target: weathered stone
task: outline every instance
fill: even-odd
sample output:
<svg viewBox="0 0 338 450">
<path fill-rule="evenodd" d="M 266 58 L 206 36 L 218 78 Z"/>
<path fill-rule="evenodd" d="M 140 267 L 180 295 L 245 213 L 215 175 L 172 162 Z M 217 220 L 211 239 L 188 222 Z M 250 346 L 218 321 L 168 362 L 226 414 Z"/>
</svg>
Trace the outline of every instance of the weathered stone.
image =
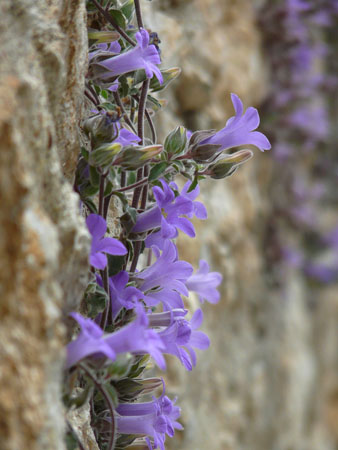
<svg viewBox="0 0 338 450">
<path fill-rule="evenodd" d="M 64 420 L 61 399 L 61 388 L 65 338 L 65 330 L 62 324 L 64 312 L 74 308 L 80 300 L 88 267 L 87 259 L 89 239 L 79 212 L 79 201 L 62 173 L 59 156 L 70 179 L 78 152 L 77 121 L 80 116 L 86 59 L 85 10 L 84 1 L 34 0 L 5 0 L 0 3 L 0 188 L 1 197 L 0 218 L 0 312 L 1 316 L 0 343 L 0 424 L 1 448 L 6 450 L 31 449 L 63 449 Z"/>
</svg>

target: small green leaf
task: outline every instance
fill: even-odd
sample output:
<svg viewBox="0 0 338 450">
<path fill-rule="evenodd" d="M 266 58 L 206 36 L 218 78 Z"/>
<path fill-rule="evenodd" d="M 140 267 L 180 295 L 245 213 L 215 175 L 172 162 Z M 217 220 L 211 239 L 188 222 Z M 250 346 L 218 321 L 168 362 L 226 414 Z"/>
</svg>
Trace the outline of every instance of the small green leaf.
<svg viewBox="0 0 338 450">
<path fill-rule="evenodd" d="M 148 178 L 149 182 L 151 182 L 157 179 L 166 169 L 168 165 L 167 162 L 163 161 L 153 166 L 151 170 Z"/>
<path fill-rule="evenodd" d="M 121 10 L 126 19 L 129 24 L 133 18 L 135 10 L 134 5 L 134 1 L 132 0 L 128 0 L 122 5 Z"/>
<path fill-rule="evenodd" d="M 126 261 L 126 256 L 112 255 L 108 254 L 107 256 L 108 260 L 108 272 L 109 276 L 111 276 L 115 275 L 121 271 Z"/>
<path fill-rule="evenodd" d="M 95 318 L 99 313 L 103 312 L 106 307 L 108 303 L 108 296 L 105 290 L 100 286 L 96 283 L 94 292 L 91 290 L 93 289 L 90 284 L 86 291 L 84 297 L 85 302 L 87 306 L 88 313 L 87 313 L 90 318 Z"/>
<path fill-rule="evenodd" d="M 121 28 L 125 29 L 127 25 L 127 20 L 123 13 L 122 14 L 121 10 L 115 9 L 111 9 L 110 8 L 109 13 L 116 22 Z"/>
<path fill-rule="evenodd" d="M 90 181 L 92 186 L 97 187 L 99 186 L 100 182 L 100 175 L 97 171 L 95 167 L 91 166 L 89 166 L 89 175 Z"/>
</svg>

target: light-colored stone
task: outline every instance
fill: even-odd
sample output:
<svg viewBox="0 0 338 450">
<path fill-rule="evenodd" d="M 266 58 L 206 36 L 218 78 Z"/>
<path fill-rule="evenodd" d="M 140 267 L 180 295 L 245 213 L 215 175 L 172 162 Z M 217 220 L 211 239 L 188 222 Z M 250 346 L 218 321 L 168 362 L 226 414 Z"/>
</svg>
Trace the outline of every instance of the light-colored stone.
<svg viewBox="0 0 338 450">
<path fill-rule="evenodd" d="M 87 259 L 89 239 L 79 212 L 79 200 L 62 173 L 60 158 L 70 180 L 78 152 L 77 122 L 80 117 L 87 52 L 84 0 L 2 0 L 0 4 L 0 242 L 0 313 L 1 317 L 0 338 L 0 420 L 1 450 L 33 449 L 63 450 L 64 419 L 61 398 L 62 374 L 66 337 L 63 322 L 67 312 L 78 304 L 85 284 L 88 267 Z"/>
</svg>

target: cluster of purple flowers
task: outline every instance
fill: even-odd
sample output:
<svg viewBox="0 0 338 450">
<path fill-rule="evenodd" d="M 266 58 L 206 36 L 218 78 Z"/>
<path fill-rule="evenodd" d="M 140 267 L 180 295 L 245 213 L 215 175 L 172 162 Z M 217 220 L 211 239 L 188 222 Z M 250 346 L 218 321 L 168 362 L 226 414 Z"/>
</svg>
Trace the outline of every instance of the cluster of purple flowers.
<svg viewBox="0 0 338 450">
<path fill-rule="evenodd" d="M 330 230 L 322 219 L 326 208 L 336 207 L 337 198 L 332 198 L 333 187 L 336 183 L 337 167 L 334 162 L 335 149 L 332 144 L 330 136 L 330 97 L 338 85 L 337 77 L 328 71 L 328 61 L 335 60 L 328 39 L 330 31 L 337 28 L 338 6 L 336 1 L 317 0 L 280 0 L 267 5 L 261 15 L 261 21 L 266 38 L 267 54 L 270 60 L 273 80 L 270 94 L 267 100 L 265 111 L 270 123 L 269 132 L 273 138 L 274 154 L 279 180 L 278 186 L 272 187 L 272 194 L 275 200 L 272 223 L 274 229 L 272 247 L 279 247 L 279 253 L 274 250 L 269 253 L 279 257 L 311 278 L 323 282 L 335 281 L 338 277 L 338 258 L 337 247 L 326 237 L 334 232 L 337 220 L 333 221 Z M 300 239 L 289 240 L 290 233 L 285 233 L 285 223 Z M 278 20 L 279 26 L 274 26 Z"/>
<path fill-rule="evenodd" d="M 196 350 L 206 350 L 210 344 L 208 336 L 200 330 L 203 320 L 203 311 L 199 308 L 189 317 L 185 298 L 192 293 L 202 302 L 217 303 L 221 297 L 217 289 L 223 278 L 218 272 L 210 272 L 208 263 L 202 259 L 196 271 L 189 262 L 180 260 L 175 242 L 180 230 L 192 239 L 196 235 L 192 219 L 206 220 L 207 216 L 206 208 L 197 198 L 200 192 L 198 183 L 188 180 L 180 190 L 172 175 L 163 173 L 145 187 L 139 187 L 150 173 L 143 165 L 161 165 L 157 155 L 163 148 L 157 144 L 153 134 L 152 145 L 142 146 L 145 142 L 140 117 L 146 112 L 139 96 L 135 93 L 138 79 L 142 80 L 142 96 L 153 82 L 156 89 L 171 80 L 173 72 L 160 70 L 158 66 L 161 62 L 157 45 L 151 42 L 151 35 L 139 24 L 139 30 L 133 34 L 133 26 L 121 34 L 124 39 L 112 42 L 101 41 L 92 47 L 89 56 L 89 80 L 86 93 L 89 100 L 94 103 L 93 116 L 88 118 L 84 127 L 91 144 L 90 151 L 84 151 L 79 163 L 76 190 L 91 213 L 87 214 L 86 223 L 92 239 L 89 259 L 92 277 L 88 293 L 99 292 L 100 300 L 104 299 L 104 306 L 87 318 L 76 312 L 70 314 L 80 327 L 79 333 L 67 346 L 66 368 L 73 371 L 76 367 L 97 370 L 109 383 L 120 360 L 127 355 L 134 361 L 134 369 L 139 375 L 144 369 L 139 362 L 151 357 L 161 371 L 166 369 L 165 355 L 174 355 L 187 371 L 191 371 L 197 362 Z M 234 147 L 252 145 L 263 151 L 272 147 L 265 135 L 257 131 L 259 116 L 257 110 L 251 107 L 244 111 L 242 102 L 237 95 L 231 94 L 235 115 L 229 119 L 222 130 L 198 131 L 187 138 L 188 133 L 180 126 L 167 153 L 168 168 L 172 162 L 190 160 L 195 166 L 195 174 L 223 178 L 229 175 L 253 155 L 250 149 L 231 152 Z M 180 409 L 165 394 L 165 388 L 163 380 L 163 394 L 149 402 L 139 402 L 139 395 L 120 396 L 109 419 L 104 409 L 100 413 L 123 441 L 124 434 L 132 441 L 135 437 L 150 449 L 157 448 L 164 450 L 165 436 L 173 437 L 175 429 L 183 429 L 179 423 Z M 123 200 L 125 215 L 131 220 L 118 239 L 106 236 L 109 201 L 114 192 Z M 135 171 L 136 183 L 132 202 L 122 193 L 127 189 L 126 171 Z M 126 86 L 132 87 L 126 105 L 129 110 L 128 118 L 119 91 L 125 93 Z M 131 104 L 139 101 L 137 135 Z M 110 274 L 110 261 L 119 261 L 119 269 Z M 136 193 L 137 189 L 143 189 L 141 206 Z M 98 209 L 91 198 L 98 193 Z M 147 256 L 147 262 L 138 258 L 143 251 Z M 148 394 L 152 391 L 147 389 L 138 391 Z M 113 382 L 109 388 L 115 389 Z"/>
</svg>

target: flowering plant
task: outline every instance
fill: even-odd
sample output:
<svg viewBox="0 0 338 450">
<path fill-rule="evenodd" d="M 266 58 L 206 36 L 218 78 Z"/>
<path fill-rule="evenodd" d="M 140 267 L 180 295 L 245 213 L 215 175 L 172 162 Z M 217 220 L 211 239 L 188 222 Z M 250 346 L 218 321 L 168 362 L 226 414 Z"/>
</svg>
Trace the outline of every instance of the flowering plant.
<svg viewBox="0 0 338 450">
<path fill-rule="evenodd" d="M 210 272 L 208 263 L 202 259 L 196 272 L 189 262 L 180 260 L 175 240 L 180 230 L 192 239 L 196 233 L 191 220 L 194 216 L 202 221 L 207 218 L 206 208 L 197 198 L 200 191 L 199 183 L 207 177 L 219 179 L 228 177 L 253 155 L 250 150 L 233 151 L 234 146 L 253 145 L 263 151 L 271 148 L 268 139 L 258 131 L 259 117 L 257 109 L 249 107 L 243 115 L 243 104 L 237 95 L 232 94 L 235 114 L 220 131 L 204 130 L 191 133 L 180 125 L 168 135 L 162 144 L 158 143 L 152 117 L 161 104 L 152 94 L 163 89 L 181 72 L 176 68 L 162 70 L 158 36 L 144 27 L 139 1 L 109 2 L 92 1 L 88 3 L 89 16 L 99 13 L 104 29 L 89 30 L 90 48 L 89 67 L 85 93 L 93 108 L 83 122 L 83 129 L 87 136 L 87 145 L 81 149 L 75 181 L 75 190 L 79 193 L 92 243 L 89 257 L 90 279 L 81 307 L 82 314 L 74 311 L 71 316 L 82 329 L 76 332 L 67 347 L 65 401 L 68 406 L 84 404 L 89 394 L 91 421 L 99 447 L 110 450 L 128 448 L 132 444 L 145 448 L 163 450 L 166 436 L 173 437 L 175 429 L 183 429 L 179 422 L 180 408 L 165 395 L 164 381 L 160 378 L 146 378 L 147 371 L 154 361 L 160 370 L 166 369 L 166 354 L 176 356 L 186 370 L 192 370 L 198 360 L 195 349 L 206 350 L 210 344 L 208 336 L 200 330 L 203 320 L 202 309 L 197 309 L 189 320 L 184 298 L 194 291 L 202 302 L 217 303 L 221 297 L 217 289 L 223 278 L 218 272 Z M 110 203 L 113 198 L 120 204 L 119 225 L 111 226 Z M 188 179 L 181 190 L 174 180 L 178 174 Z M 163 390 L 159 398 L 144 399 L 161 386 Z M 72 391 L 75 386 L 87 394 L 75 399 Z M 149 137 L 144 130 L 145 118 L 149 126 Z M 82 445 L 69 423 L 70 433 Z"/>
</svg>

